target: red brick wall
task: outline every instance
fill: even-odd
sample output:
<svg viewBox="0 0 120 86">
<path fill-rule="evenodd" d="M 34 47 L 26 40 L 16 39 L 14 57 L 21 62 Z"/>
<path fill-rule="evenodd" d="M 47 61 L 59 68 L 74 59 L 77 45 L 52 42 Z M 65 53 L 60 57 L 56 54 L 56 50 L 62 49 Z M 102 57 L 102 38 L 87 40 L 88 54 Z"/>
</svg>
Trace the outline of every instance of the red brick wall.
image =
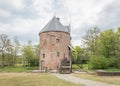
<svg viewBox="0 0 120 86">
<path fill-rule="evenodd" d="M 65 58 L 69 59 L 68 60 L 70 59 L 68 45 L 70 45 L 70 35 L 69 33 L 61 32 L 44 32 L 46 33 L 41 33 L 40 36 L 40 61 L 43 60 L 45 61 L 44 66 L 45 67 L 49 68 L 47 69 L 51 69 L 55 70 L 60 67 L 60 61 Z M 56 39 L 59 39 L 60 41 L 58 44 Z M 59 52 L 59 57 L 57 57 L 57 52 Z M 43 58 L 43 54 L 45 54 L 45 58 Z M 40 67 L 41 69 L 41 66 Z"/>
</svg>

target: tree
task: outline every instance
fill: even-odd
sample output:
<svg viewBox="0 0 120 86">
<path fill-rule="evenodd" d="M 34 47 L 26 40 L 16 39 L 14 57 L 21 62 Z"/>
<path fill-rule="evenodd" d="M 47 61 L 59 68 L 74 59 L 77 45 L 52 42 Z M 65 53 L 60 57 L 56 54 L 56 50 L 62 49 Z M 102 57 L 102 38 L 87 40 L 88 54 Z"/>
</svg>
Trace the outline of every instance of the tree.
<svg viewBox="0 0 120 86">
<path fill-rule="evenodd" d="M 34 48 L 35 51 L 35 63 L 34 61 L 36 67 L 37 66 L 39 65 L 39 58 L 40 52 L 39 48 L 40 50 L 39 43 L 38 45 L 34 45 L 35 50 Z"/>
<path fill-rule="evenodd" d="M 17 55 L 20 49 L 20 44 L 17 38 L 18 37 L 14 37 L 14 52 L 13 63 L 14 67 L 15 66 L 17 59 Z"/>
<path fill-rule="evenodd" d="M 24 64 L 23 62 L 24 66 L 34 66 L 35 62 L 35 51 L 32 45 L 31 44 L 30 42 L 29 44 L 24 46 L 23 49 L 23 60 Z"/>
<path fill-rule="evenodd" d="M 117 37 L 116 38 L 116 45 L 115 49 L 116 51 L 115 50 L 116 54 L 116 65 L 117 63 L 116 67 L 119 68 L 120 68 L 120 27 L 118 27 L 118 29 L 116 33 Z"/>
<path fill-rule="evenodd" d="M 108 60 L 109 62 L 108 61 L 109 65 L 108 67 L 113 67 L 120 68 L 120 61 L 119 63 L 120 59 L 120 48 L 119 44 L 120 46 L 120 42 L 119 27 L 117 32 L 113 32 L 115 31 L 112 29 L 107 30 L 101 33 L 96 43 L 100 46 L 98 46 L 97 54 L 99 55 L 93 57 L 100 57 L 97 59 L 95 60 L 101 60 L 99 58 L 102 57 L 107 58 L 107 62 Z M 92 62 L 96 63 L 94 61 Z M 101 62 L 102 64 L 102 59 Z M 95 59 L 91 59 L 93 60 Z M 99 64 L 100 66 L 100 63 Z"/>
<path fill-rule="evenodd" d="M 75 64 L 77 60 L 77 53 L 74 49 L 74 52 L 72 52 L 72 63 L 74 63 Z"/>
<path fill-rule="evenodd" d="M 10 39 L 9 41 L 8 39 L 8 44 L 7 51 L 5 55 L 6 55 L 6 59 L 5 60 L 7 64 L 7 66 L 13 66 L 13 55 L 14 57 L 13 53 L 14 51 L 13 46 Z"/>
<path fill-rule="evenodd" d="M 5 62 L 5 56 L 7 52 L 7 50 L 10 44 L 9 45 L 10 41 L 11 40 L 9 40 L 7 35 L 5 34 L 0 34 L 0 53 L 2 57 L 2 68 L 4 68 Z"/>
<path fill-rule="evenodd" d="M 79 46 L 75 46 L 74 51 L 72 54 L 73 59 L 74 63 L 76 63 L 81 69 L 82 67 L 82 62 L 84 57 L 83 56 L 83 51 L 81 47 Z"/>
<path fill-rule="evenodd" d="M 100 45 L 99 43 L 100 47 L 99 48 L 101 54 L 106 57 L 108 58 L 113 57 L 115 57 L 116 54 L 115 51 L 116 50 L 115 47 L 117 41 L 116 37 L 117 37 L 113 30 L 111 29 L 109 30 L 107 30 L 103 32 L 100 34 L 100 39 L 99 37 L 100 40 L 99 41 Z"/>
<path fill-rule="evenodd" d="M 95 27 L 91 28 L 93 29 L 89 29 L 86 33 L 87 34 L 83 37 L 83 41 L 84 43 L 86 48 L 85 48 L 87 52 L 89 52 L 90 55 L 96 55 L 96 50 L 97 52 L 98 47 L 97 43 L 96 43 L 99 37 L 100 32 L 99 28 Z"/>
</svg>

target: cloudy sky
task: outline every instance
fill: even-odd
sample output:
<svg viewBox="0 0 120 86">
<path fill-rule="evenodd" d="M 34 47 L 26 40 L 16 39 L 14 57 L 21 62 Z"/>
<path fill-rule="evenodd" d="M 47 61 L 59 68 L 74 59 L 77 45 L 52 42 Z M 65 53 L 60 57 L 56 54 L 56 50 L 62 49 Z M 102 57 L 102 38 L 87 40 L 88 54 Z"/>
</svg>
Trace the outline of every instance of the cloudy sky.
<svg viewBox="0 0 120 86">
<path fill-rule="evenodd" d="M 40 31 L 49 21 L 54 15 L 54 12 L 56 16 L 59 17 L 63 25 L 68 25 L 70 22 L 70 14 L 71 16 L 71 25 L 72 31 L 71 29 L 72 43 L 75 45 L 81 45 L 81 40 L 85 33 L 85 31 L 93 26 L 97 26 L 98 27 L 103 31 L 107 29 L 112 28 L 116 29 L 119 25 L 120 27 L 120 0 L 0 0 L 0 34 L 6 34 L 10 37 L 13 38 L 11 37 L 17 36 L 21 43 L 27 43 L 29 39 L 30 41 L 31 39 L 32 43 L 39 43 L 39 38 L 38 34 Z"/>
</svg>

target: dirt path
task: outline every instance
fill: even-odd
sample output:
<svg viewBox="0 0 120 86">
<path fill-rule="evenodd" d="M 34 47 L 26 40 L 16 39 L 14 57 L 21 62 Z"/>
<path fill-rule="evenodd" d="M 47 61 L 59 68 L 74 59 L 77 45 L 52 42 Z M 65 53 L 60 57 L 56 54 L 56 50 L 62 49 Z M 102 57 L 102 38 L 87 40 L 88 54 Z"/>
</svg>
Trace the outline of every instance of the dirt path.
<svg viewBox="0 0 120 86">
<path fill-rule="evenodd" d="M 95 81 L 84 79 L 79 78 L 74 76 L 71 74 L 52 74 L 55 76 L 61 79 L 75 83 L 80 84 L 82 84 L 86 86 L 120 86 L 120 85 L 109 84 L 101 82 Z"/>
</svg>

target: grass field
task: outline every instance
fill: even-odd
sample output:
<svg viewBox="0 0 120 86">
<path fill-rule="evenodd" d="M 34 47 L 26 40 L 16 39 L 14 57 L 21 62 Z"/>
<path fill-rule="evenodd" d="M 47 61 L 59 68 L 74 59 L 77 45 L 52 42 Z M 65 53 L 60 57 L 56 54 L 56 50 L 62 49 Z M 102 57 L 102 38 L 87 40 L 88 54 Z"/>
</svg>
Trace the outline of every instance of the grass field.
<svg viewBox="0 0 120 86">
<path fill-rule="evenodd" d="M 79 85 L 68 82 L 57 78 L 56 77 L 49 74 L 42 74 L 38 73 L 40 74 L 30 73 L 0 73 L 0 86 L 81 86 L 83 85 Z"/>
<path fill-rule="evenodd" d="M 0 72 L 27 72 L 31 70 L 37 70 L 39 68 L 37 67 L 23 67 L 20 66 L 16 67 L 8 67 L 0 68 Z"/>
<path fill-rule="evenodd" d="M 72 64 L 72 66 L 73 70 L 77 70 L 75 69 L 88 71 L 95 72 L 96 70 L 97 69 L 92 70 L 94 69 L 89 69 L 88 66 L 88 64 L 84 64 L 81 66 L 83 66 L 82 70 L 78 65 L 75 64 Z M 112 68 L 108 68 L 110 69 L 103 69 L 104 71 L 111 72 L 120 72 L 120 69 Z M 102 70 L 102 69 L 101 68 L 101 70 Z"/>
<path fill-rule="evenodd" d="M 110 69 L 105 69 L 105 71 L 110 72 L 120 72 L 120 69 L 112 68 Z"/>
<path fill-rule="evenodd" d="M 72 68 L 75 69 L 81 69 L 79 66 L 75 64 L 72 64 Z M 84 67 L 82 69 L 84 70 L 88 70 L 88 64 L 83 64 L 82 66 Z"/>
<path fill-rule="evenodd" d="M 92 80 L 103 82 L 112 84 L 116 84 L 120 85 L 120 76 L 100 76 L 87 74 L 73 74 L 76 76 L 80 78 Z"/>
<path fill-rule="evenodd" d="M 78 86 L 78 85 L 68 82 L 61 80 L 49 74 L 41 74 L 25 73 L 31 70 L 35 70 L 39 68 L 37 67 L 25 67 L 19 66 L 17 67 L 10 67 L 0 68 L 0 86 L 24 86 L 22 85 L 27 86 L 49 86 L 47 85 L 52 86 Z M 119 84 L 120 86 L 120 76 L 101 76 L 86 74 L 74 74 L 75 76 L 86 79 L 93 80 L 97 81 L 104 82 L 112 84 Z M 84 63 L 82 71 L 83 70 L 90 71 L 92 71 L 88 69 L 88 65 L 86 63 L 85 65 Z M 105 70 L 111 72 L 115 71 L 120 72 L 120 69 L 107 69 Z M 73 69 L 81 69 L 78 66 L 73 64 Z M 95 74 L 95 69 L 94 72 Z"/>
<path fill-rule="evenodd" d="M 38 70 L 40 68 L 38 66 L 34 67 L 23 67 L 22 65 L 18 65 L 15 67 L 8 67 L 0 68 L 0 72 L 27 72 L 31 70 Z M 83 68 L 81 69 L 78 65 L 74 64 L 72 64 L 72 66 L 73 70 L 77 70 L 76 69 L 88 71 L 95 72 L 97 70 L 93 70 L 88 68 L 88 64 L 83 64 Z M 120 72 L 120 69 L 117 69 L 113 68 L 111 69 L 104 69 L 105 71 L 112 72 Z"/>
</svg>

